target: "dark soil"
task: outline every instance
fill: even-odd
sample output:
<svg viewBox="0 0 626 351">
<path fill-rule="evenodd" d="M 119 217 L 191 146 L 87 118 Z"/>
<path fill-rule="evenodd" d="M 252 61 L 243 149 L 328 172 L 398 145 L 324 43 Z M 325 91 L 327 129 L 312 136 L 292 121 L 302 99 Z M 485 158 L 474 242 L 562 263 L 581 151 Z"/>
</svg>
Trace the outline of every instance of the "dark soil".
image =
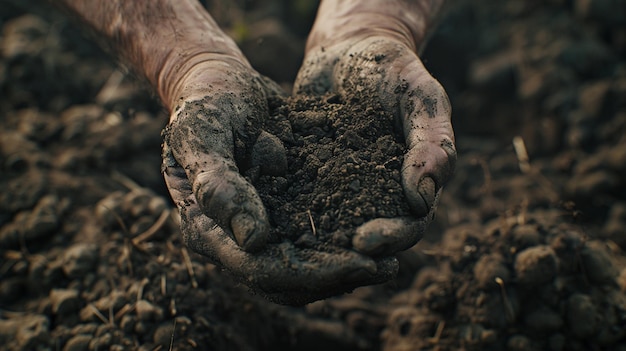
<svg viewBox="0 0 626 351">
<path fill-rule="evenodd" d="M 290 98 L 285 101 L 277 98 L 271 104 L 272 116 L 266 127 L 268 131 L 278 136 L 287 148 L 288 171 L 282 176 L 262 176 L 254 183 L 268 209 L 274 233 L 278 238 L 286 236 L 295 242 L 304 245 L 313 245 L 317 242 L 329 242 L 342 247 L 350 247 L 355 228 L 371 219 L 388 218 L 411 215 L 401 186 L 400 173 L 405 148 L 400 134 L 394 131 L 394 116 L 384 111 L 381 106 L 362 96 L 342 97 L 331 94 L 320 97 L 306 97 Z"/>
<path fill-rule="evenodd" d="M 619 1 L 569 1 L 483 0 L 454 3 L 423 55 L 425 63 L 450 94 L 459 155 L 455 177 L 443 192 L 436 218 L 422 242 L 398 256 L 401 268 L 396 280 L 297 308 L 277 305 L 255 295 L 181 244 L 177 213 L 165 191 L 160 173 L 160 132 L 168 118 L 153 98 L 133 77 L 117 70 L 111 60 L 63 17 L 41 5 L 10 1 L 0 1 L 0 187 L 0 350 L 263 350 L 267 349 L 400 350 L 626 350 L 626 146 L 626 12 Z M 333 172 L 363 159 L 350 145 L 364 137 L 358 129 L 341 130 L 345 115 L 365 118 L 377 112 L 345 111 L 342 100 L 329 94 L 324 113 L 308 108 L 319 101 L 274 101 L 275 118 L 290 121 L 292 139 L 276 134 L 290 146 L 290 175 L 317 166 L 320 177 L 324 160 L 337 162 Z M 274 63 L 272 71 L 298 64 L 302 42 L 278 18 L 283 7 L 274 2 L 206 1 L 215 17 L 244 47 L 252 62 Z M 342 243 L 343 237 L 325 237 L 335 226 L 347 234 L 362 219 L 406 211 L 402 204 L 370 210 L 363 200 L 378 204 L 386 200 L 365 193 L 366 179 L 357 187 L 350 175 L 322 197 L 305 199 L 294 195 L 323 182 L 301 181 L 301 191 L 281 193 L 295 204 L 272 214 L 273 220 L 312 233 L 308 210 L 322 239 Z M 379 147 L 388 159 L 376 161 L 376 148 L 370 151 L 371 159 L 385 168 L 385 186 L 395 185 L 393 156 L 401 162 L 402 147 L 385 137 L 395 132 L 381 123 Z M 288 189 L 278 177 L 258 176 L 259 186 L 268 190 L 263 200 L 276 199 L 272 187 Z M 359 204 L 361 217 L 349 212 L 358 207 L 326 205 L 338 191 Z M 294 150 L 320 141 L 324 144 L 307 153 L 309 160 Z M 295 212 L 299 221 L 283 221 L 280 216 Z M 293 23 L 301 16 L 297 11 L 283 16 Z M 340 215 L 325 214 L 328 207 L 345 212 Z M 329 157 L 323 146 L 337 143 Z M 281 60 L 257 56 L 264 54 L 280 55 Z M 251 30 L 263 22 L 266 31 Z"/>
</svg>

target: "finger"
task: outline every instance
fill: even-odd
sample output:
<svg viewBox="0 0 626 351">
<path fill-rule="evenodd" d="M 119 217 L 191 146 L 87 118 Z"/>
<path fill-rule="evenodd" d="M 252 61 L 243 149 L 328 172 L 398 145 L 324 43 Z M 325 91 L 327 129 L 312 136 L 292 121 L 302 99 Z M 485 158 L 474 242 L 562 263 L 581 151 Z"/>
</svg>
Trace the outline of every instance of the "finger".
<svg viewBox="0 0 626 351">
<path fill-rule="evenodd" d="M 377 261 L 352 251 L 329 248 L 326 252 L 312 249 L 301 249 L 288 242 L 271 245 L 262 251 L 252 254 L 245 251 L 234 243 L 223 230 L 203 214 L 191 195 L 187 200 L 181 203 L 181 214 L 183 238 L 187 246 L 196 252 L 215 259 L 216 263 L 223 267 L 233 275 L 255 291 L 278 303 L 298 305 L 350 291 L 359 286 L 381 283 L 390 280 L 397 274 L 398 264 L 395 258 L 387 258 Z"/>
<path fill-rule="evenodd" d="M 436 199 L 442 188 L 452 176 L 456 161 L 456 152 L 452 127 L 450 119 L 451 111 L 449 100 L 445 92 L 439 83 L 427 73 L 419 61 L 415 61 L 404 70 L 410 72 L 408 78 L 412 83 L 409 89 L 400 99 L 400 114 L 403 118 L 406 141 L 408 149 L 403 163 L 402 172 L 403 189 L 413 210 L 418 216 L 425 216 L 435 207 Z"/>
<path fill-rule="evenodd" d="M 239 136 L 236 141 L 232 125 L 224 125 L 222 121 L 233 121 L 223 113 L 234 113 L 223 106 L 235 106 L 233 102 L 214 102 L 208 98 L 192 103 L 186 102 L 178 112 L 177 116 L 166 130 L 165 141 L 177 162 L 183 167 L 192 187 L 192 191 L 204 214 L 213 219 L 244 249 L 250 251 L 258 250 L 265 245 L 268 233 L 268 222 L 266 212 L 256 191 L 239 172 L 233 155 L 236 143 L 251 139 L 259 135 Z"/>
<path fill-rule="evenodd" d="M 362 253 L 373 257 L 393 255 L 401 251 L 408 249 L 416 244 L 422 237 L 432 217 L 430 216 L 425 218 L 417 219 L 411 217 L 391 218 L 380 218 L 368 221 L 357 228 L 354 236 L 352 242 L 354 249 Z"/>
<path fill-rule="evenodd" d="M 334 81 L 335 83 L 334 71 L 337 60 L 349 48 L 326 48 L 322 50 L 316 50 L 309 52 L 306 56 L 294 82 L 293 95 L 322 95 L 334 89 Z"/>
</svg>

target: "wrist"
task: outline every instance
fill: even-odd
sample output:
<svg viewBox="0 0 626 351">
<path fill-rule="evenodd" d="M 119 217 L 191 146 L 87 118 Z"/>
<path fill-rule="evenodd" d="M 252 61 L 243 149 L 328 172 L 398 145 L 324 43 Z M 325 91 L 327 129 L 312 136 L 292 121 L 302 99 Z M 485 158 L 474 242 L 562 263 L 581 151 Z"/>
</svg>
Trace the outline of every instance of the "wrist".
<svg viewBox="0 0 626 351">
<path fill-rule="evenodd" d="M 227 84 L 228 80 L 233 78 L 233 73 L 252 68 L 243 56 L 205 51 L 196 51 L 185 55 L 169 54 L 159 71 L 155 84 L 158 93 L 165 107 L 172 113 L 182 101 L 196 98 L 200 99 L 219 89 L 221 85 Z"/>
<path fill-rule="evenodd" d="M 315 23 L 307 42 L 307 52 L 317 48 L 326 47 L 342 42 L 359 40 L 374 36 L 389 38 L 409 47 L 412 51 L 417 52 L 423 44 L 431 27 L 441 8 L 443 0 L 370 0 L 366 1 L 354 0 L 337 1 L 333 0 L 324 0 L 320 6 Z"/>
<path fill-rule="evenodd" d="M 193 73 L 200 66 L 207 67 L 206 62 L 213 62 L 216 66 L 220 62 L 249 66 L 246 59 L 232 39 L 225 34 L 197 0 L 152 0 L 147 3 L 139 1 L 111 0 L 57 0 L 57 4 L 77 18 L 99 38 L 108 50 L 116 53 L 123 63 L 140 75 L 145 77 L 159 95 L 168 109 L 175 107 L 172 103 L 179 92 L 181 85 L 193 78 Z"/>
</svg>

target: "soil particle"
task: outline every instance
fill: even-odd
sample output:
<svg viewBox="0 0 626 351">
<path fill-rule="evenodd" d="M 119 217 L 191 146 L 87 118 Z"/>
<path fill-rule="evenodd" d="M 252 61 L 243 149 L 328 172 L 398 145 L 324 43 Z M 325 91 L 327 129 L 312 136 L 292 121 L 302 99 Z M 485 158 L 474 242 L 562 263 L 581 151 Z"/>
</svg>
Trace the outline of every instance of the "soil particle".
<svg viewBox="0 0 626 351">
<path fill-rule="evenodd" d="M 62 269 L 66 276 L 71 279 L 81 278 L 94 270 L 99 260 L 98 252 L 98 248 L 95 244 L 83 243 L 76 244 L 66 250 L 62 259 L 63 264 Z"/>
<path fill-rule="evenodd" d="M 49 338 L 49 333 L 50 321 L 46 316 L 37 314 L 28 314 L 4 320 L 0 320 L 0 339 L 9 349 L 22 350 L 30 350 L 35 349 Z"/>
<path fill-rule="evenodd" d="M 510 278 L 510 273 L 508 268 L 506 267 L 504 259 L 500 254 L 484 255 L 477 261 L 474 267 L 474 276 L 480 288 L 485 289 L 494 288 L 498 288 L 497 278 L 498 278 L 505 282 L 509 282 Z"/>
<path fill-rule="evenodd" d="M 163 309 L 157 306 L 156 306 L 145 300 L 140 300 L 135 303 L 135 308 L 137 316 L 140 321 L 158 321 L 162 320 L 163 316 Z"/>
<path fill-rule="evenodd" d="M 578 338 L 583 339 L 590 337 L 596 332 L 597 326 L 597 310 L 590 296 L 579 293 L 571 295 L 567 302 L 567 322 L 572 331 L 573 335 Z"/>
<path fill-rule="evenodd" d="M 600 285 L 613 284 L 618 273 L 616 268 L 611 261 L 610 257 L 603 245 L 598 242 L 590 242 L 581 250 L 580 255 L 581 264 L 585 274 L 591 283 Z"/>
<path fill-rule="evenodd" d="M 79 291 L 71 289 L 52 289 L 50 292 L 50 297 L 52 312 L 59 317 L 64 317 L 80 309 L 81 305 L 81 300 L 79 296 Z"/>
<path fill-rule="evenodd" d="M 530 285 L 539 285 L 552 281 L 558 272 L 558 259 L 551 247 L 542 245 L 529 248 L 522 251 L 516 256 L 515 265 L 516 278 L 520 283 Z"/>
</svg>

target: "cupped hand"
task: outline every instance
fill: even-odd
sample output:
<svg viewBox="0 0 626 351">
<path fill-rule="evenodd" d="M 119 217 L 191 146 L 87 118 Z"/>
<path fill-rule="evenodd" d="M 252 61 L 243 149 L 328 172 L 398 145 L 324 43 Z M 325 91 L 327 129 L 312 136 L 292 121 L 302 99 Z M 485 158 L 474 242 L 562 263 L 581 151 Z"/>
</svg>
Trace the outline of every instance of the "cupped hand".
<svg viewBox="0 0 626 351">
<path fill-rule="evenodd" d="M 451 122 L 451 109 L 447 95 L 439 82 L 430 75 L 415 52 L 408 46 L 392 38 L 381 36 L 374 36 L 353 40 L 348 40 L 333 44 L 329 47 L 318 45 L 309 50 L 295 83 L 294 94 L 322 94 L 329 91 L 334 91 L 345 97 L 357 94 L 366 94 L 380 101 L 386 110 L 396 115 L 398 124 L 403 132 L 407 149 L 401 171 L 402 183 L 407 200 L 414 214 L 410 217 L 372 220 L 359 227 L 353 239 L 353 248 L 366 254 L 378 256 L 390 255 L 409 248 L 419 241 L 433 217 L 441 190 L 451 177 L 456 161 L 456 153 Z"/>
<path fill-rule="evenodd" d="M 180 100 L 173 110 L 170 123 L 164 132 L 163 157 L 163 171 L 167 187 L 181 214 L 183 240 L 189 248 L 209 258 L 212 262 L 225 269 L 253 290 L 277 302 L 289 304 L 301 304 L 352 290 L 359 286 L 379 283 L 390 279 L 397 270 L 397 260 L 390 258 L 376 260 L 356 252 L 332 247 L 322 247 L 315 249 L 298 248 L 289 242 L 267 243 L 269 228 L 267 214 L 256 190 L 240 172 L 250 164 L 252 150 L 260 143 L 277 158 L 286 157 L 281 143 L 261 142 L 263 120 L 269 116 L 267 98 L 280 92 L 278 87 L 245 64 L 227 61 L 207 61 L 198 65 L 186 77 Z"/>
</svg>

